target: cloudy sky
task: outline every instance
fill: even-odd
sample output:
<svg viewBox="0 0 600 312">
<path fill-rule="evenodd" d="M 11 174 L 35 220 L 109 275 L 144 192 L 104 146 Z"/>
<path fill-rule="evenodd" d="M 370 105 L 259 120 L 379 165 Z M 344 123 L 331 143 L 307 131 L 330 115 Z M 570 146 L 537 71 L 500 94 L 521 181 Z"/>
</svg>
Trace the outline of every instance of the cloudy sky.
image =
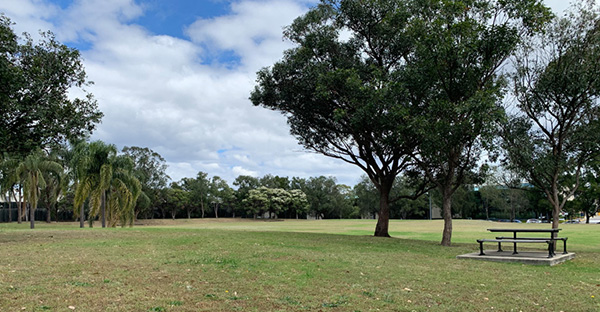
<svg viewBox="0 0 600 312">
<path fill-rule="evenodd" d="M 81 51 L 89 79 L 95 83 L 89 89 L 95 96 L 105 116 L 92 138 L 115 144 L 120 149 L 125 146 L 149 147 L 167 159 L 169 176 L 174 180 L 195 176 L 198 171 L 205 171 L 211 176 L 218 175 L 231 183 L 239 175 L 262 176 L 269 173 L 274 175 L 307 177 L 323 175 L 336 177 L 339 183 L 354 185 L 362 173 L 358 168 L 343 162 L 305 151 L 290 134 L 285 118 L 280 114 L 252 105 L 248 99 L 255 82 L 255 74 L 260 68 L 271 65 L 281 58 L 282 52 L 292 46 L 282 39 L 282 29 L 319 1 L 315 0 L 1 0 L 0 10 L 14 22 L 15 32 L 37 34 L 39 30 L 49 30 L 55 33 L 60 41 Z M 569 2 L 565 0 L 546 0 L 555 11 L 562 11 Z"/>
</svg>

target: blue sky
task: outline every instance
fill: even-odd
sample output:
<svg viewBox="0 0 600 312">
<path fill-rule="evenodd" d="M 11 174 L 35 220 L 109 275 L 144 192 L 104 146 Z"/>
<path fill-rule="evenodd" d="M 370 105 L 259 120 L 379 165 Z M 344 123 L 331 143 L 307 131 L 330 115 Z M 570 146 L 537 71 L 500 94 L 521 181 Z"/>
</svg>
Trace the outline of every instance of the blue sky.
<svg viewBox="0 0 600 312">
<path fill-rule="evenodd" d="M 16 33 L 25 31 L 35 35 L 40 29 L 53 31 L 60 41 L 81 51 L 88 78 L 96 83 L 88 88 L 95 96 L 105 116 L 92 138 L 115 144 L 120 148 L 127 146 L 149 147 L 164 156 L 169 166 L 168 174 L 176 181 L 184 177 L 193 177 L 200 171 L 219 176 L 231 183 L 239 175 L 262 176 L 269 173 L 274 175 L 307 177 L 323 175 L 335 176 L 341 184 L 355 185 L 362 173 L 357 167 L 304 150 L 289 133 L 285 118 L 276 112 L 253 106 L 248 99 L 255 82 L 255 74 L 260 68 L 271 65 L 281 58 L 283 51 L 292 45 L 282 39 L 282 30 L 318 0 L 50 0 L 1 0 L 0 11 L 13 20 Z M 547 4 L 559 12 L 569 4 L 563 0 L 547 0 Z"/>
</svg>

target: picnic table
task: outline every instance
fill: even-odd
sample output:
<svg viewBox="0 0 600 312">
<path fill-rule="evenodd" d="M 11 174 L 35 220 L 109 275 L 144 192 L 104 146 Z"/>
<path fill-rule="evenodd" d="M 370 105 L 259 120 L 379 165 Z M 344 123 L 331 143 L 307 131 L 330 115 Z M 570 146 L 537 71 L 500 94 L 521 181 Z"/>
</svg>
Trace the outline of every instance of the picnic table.
<svg viewBox="0 0 600 312">
<path fill-rule="evenodd" d="M 477 240 L 480 245 L 480 255 L 485 255 L 483 251 L 483 242 L 498 242 L 498 252 L 502 251 L 501 244 L 502 242 L 509 243 L 513 243 L 513 254 L 518 254 L 517 247 L 518 243 L 548 243 L 548 257 L 550 258 L 555 255 L 556 241 L 561 239 L 564 243 L 564 253 L 567 254 L 566 243 L 567 238 L 556 237 L 558 233 L 561 229 L 503 229 L 488 229 L 488 231 L 496 233 L 513 233 L 512 237 L 496 237 L 496 239 L 483 239 Z M 550 237 L 549 238 L 537 237 L 518 237 L 518 233 L 548 233 Z"/>
</svg>

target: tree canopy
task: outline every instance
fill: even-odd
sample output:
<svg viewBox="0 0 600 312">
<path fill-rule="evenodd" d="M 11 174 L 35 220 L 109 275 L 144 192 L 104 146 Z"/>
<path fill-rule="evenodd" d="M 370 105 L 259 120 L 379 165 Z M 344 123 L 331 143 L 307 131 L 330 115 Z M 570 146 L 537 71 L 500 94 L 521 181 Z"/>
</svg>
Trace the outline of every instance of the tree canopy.
<svg viewBox="0 0 600 312">
<path fill-rule="evenodd" d="M 505 164 L 513 170 L 518 172 L 531 183 L 543 191 L 553 208 L 553 228 L 558 227 L 559 214 L 567 202 L 576 192 L 581 183 L 581 176 L 586 163 L 600 155 L 600 75 L 600 23 L 598 7 L 591 1 L 586 1 L 564 17 L 557 18 L 533 41 L 531 46 L 519 55 L 516 62 L 517 71 L 513 76 L 513 90 L 517 101 L 514 113 L 506 124 L 503 133 L 503 146 L 506 152 Z"/>
<path fill-rule="evenodd" d="M 326 0 L 297 19 L 285 31 L 285 37 L 297 46 L 285 52 L 281 61 L 257 73 L 257 85 L 250 98 L 254 104 L 282 112 L 287 117 L 292 133 L 305 148 L 336 158 L 361 167 L 380 193 L 379 217 L 374 236 L 388 236 L 389 204 L 400 198 L 390 198 L 390 191 L 397 175 L 402 172 L 414 181 L 413 194 L 403 196 L 415 198 L 427 191 L 432 182 L 444 195 L 445 226 L 442 244 L 449 245 L 451 234 L 451 196 L 471 173 L 486 141 L 494 132 L 491 125 L 502 117 L 503 111 L 499 104 L 503 85 L 497 70 L 511 54 L 524 36 L 537 30 L 551 14 L 540 0 L 399 1 L 385 0 L 376 1 Z"/>
<path fill-rule="evenodd" d="M 36 42 L 26 33 L 21 41 L 12 31 L 10 19 L 0 14 L 0 151 L 17 154 L 24 156 L 36 149 L 89 135 L 93 131 L 103 115 L 98 109 L 97 101 L 83 88 L 89 85 L 79 52 L 58 42 L 51 32 L 41 33 L 41 42 Z M 84 97 L 71 99 L 68 95 L 70 88 L 78 88 L 84 93 Z"/>
</svg>

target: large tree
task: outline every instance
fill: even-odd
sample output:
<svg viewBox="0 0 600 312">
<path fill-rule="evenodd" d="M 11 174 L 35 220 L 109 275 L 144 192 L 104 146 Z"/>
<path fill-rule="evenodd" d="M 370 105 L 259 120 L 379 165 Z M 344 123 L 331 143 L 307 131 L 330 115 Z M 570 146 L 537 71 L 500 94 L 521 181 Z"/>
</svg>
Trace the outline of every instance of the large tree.
<svg viewBox="0 0 600 312">
<path fill-rule="evenodd" d="M 415 138 L 402 137 L 403 126 L 414 113 L 409 105 L 412 97 L 419 96 L 407 93 L 405 80 L 410 75 L 404 70 L 412 55 L 415 43 L 414 36 L 410 33 L 412 14 L 410 10 L 413 1 L 325 1 L 294 21 L 285 31 L 285 37 L 297 46 L 285 52 L 283 59 L 272 66 L 258 71 L 257 86 L 250 96 L 253 104 L 282 112 L 287 117 L 292 133 L 306 149 L 356 165 L 364 171 L 379 191 L 379 217 L 374 236 L 388 236 L 389 204 L 397 199 L 390 198 L 390 191 L 396 176 L 412 164 L 408 156 L 414 149 Z M 310 194 L 306 192 L 311 205 L 315 205 Z M 425 191 L 424 183 L 416 195 Z"/>
<path fill-rule="evenodd" d="M 79 52 L 58 42 L 52 33 L 41 33 L 41 41 L 35 42 L 27 33 L 20 39 L 13 33 L 10 20 L 3 15 L 0 15 L 0 151 L 19 154 L 25 156 L 35 149 L 77 138 L 90 134 L 103 115 L 98 109 L 96 101 L 84 88 L 89 85 Z M 85 95 L 81 98 L 69 98 L 69 91 L 73 88 L 77 88 Z"/>
<path fill-rule="evenodd" d="M 513 78 L 516 109 L 503 133 L 503 146 L 506 152 L 505 162 L 511 169 L 520 173 L 531 183 L 544 192 L 552 207 L 553 228 L 557 228 L 559 223 L 559 214 L 567 202 L 576 192 L 581 183 L 582 170 L 589 161 L 600 154 L 600 54 L 600 23 L 598 7 L 591 1 L 586 1 L 564 17 L 556 18 L 532 44 L 531 49 L 520 54 L 516 62 L 517 71 Z"/>
<path fill-rule="evenodd" d="M 410 93 L 423 95 L 413 101 L 413 105 L 419 108 L 419 115 L 408 122 L 412 124 L 412 136 L 420 138 L 413 158 L 442 195 L 442 210 L 444 226 L 441 244 L 448 247 L 451 243 L 452 229 L 452 196 L 464 183 L 477 183 L 483 171 L 477 168 L 497 131 L 497 123 L 505 118 L 502 103 L 505 80 L 499 71 L 526 37 L 532 34 L 550 18 L 550 12 L 540 0 L 482 0 L 440 1 L 412 1 L 412 24 L 416 42 L 414 56 L 410 61 Z"/>
</svg>

